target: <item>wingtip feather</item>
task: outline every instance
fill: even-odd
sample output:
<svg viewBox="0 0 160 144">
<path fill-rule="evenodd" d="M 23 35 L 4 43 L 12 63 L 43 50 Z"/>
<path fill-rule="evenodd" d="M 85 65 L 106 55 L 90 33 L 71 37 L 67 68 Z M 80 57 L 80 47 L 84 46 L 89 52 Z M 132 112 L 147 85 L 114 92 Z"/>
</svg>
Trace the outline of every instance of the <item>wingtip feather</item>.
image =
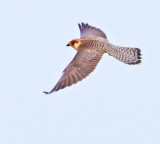
<svg viewBox="0 0 160 144">
<path fill-rule="evenodd" d="M 43 93 L 47 94 L 51 94 L 49 92 L 43 91 Z"/>
</svg>

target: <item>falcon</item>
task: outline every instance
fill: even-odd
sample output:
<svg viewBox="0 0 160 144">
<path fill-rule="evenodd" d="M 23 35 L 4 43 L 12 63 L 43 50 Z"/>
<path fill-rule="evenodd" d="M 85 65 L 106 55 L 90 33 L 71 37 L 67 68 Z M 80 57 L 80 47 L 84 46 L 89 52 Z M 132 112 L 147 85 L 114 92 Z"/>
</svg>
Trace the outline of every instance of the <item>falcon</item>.
<svg viewBox="0 0 160 144">
<path fill-rule="evenodd" d="M 46 92 L 44 91 L 45 94 L 51 94 L 51 93 L 59 90 L 76 83 L 82 80 L 86 77 L 94 70 L 101 59 L 104 53 L 108 53 L 111 57 L 112 56 L 122 62 L 131 65 L 135 65 L 141 63 L 141 50 L 138 48 L 134 48 L 126 47 L 116 46 L 110 43 L 109 42 L 104 32 L 101 30 L 88 24 L 80 23 L 82 24 L 78 24 L 80 31 L 80 38 L 71 40 L 67 45 L 73 47 L 76 51 L 77 49 L 77 53 L 73 59 L 64 70 L 63 74 L 57 83 L 54 87 L 50 92 Z"/>
</svg>

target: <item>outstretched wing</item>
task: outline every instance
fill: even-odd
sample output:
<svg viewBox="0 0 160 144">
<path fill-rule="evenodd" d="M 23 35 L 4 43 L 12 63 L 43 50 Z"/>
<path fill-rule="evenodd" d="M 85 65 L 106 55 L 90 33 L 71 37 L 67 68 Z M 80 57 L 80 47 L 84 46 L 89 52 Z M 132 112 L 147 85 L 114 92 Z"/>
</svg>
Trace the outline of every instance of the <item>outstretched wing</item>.
<svg viewBox="0 0 160 144">
<path fill-rule="evenodd" d="M 49 92 L 45 92 L 43 93 L 49 94 L 60 89 L 62 89 L 66 87 L 67 86 L 71 86 L 73 84 L 78 83 L 76 82 L 80 81 L 90 74 L 95 68 L 100 60 L 104 52 L 103 51 L 91 50 L 83 48 L 79 48 L 79 50 L 72 61 L 70 62 L 68 66 L 64 69 L 62 77 L 60 78 L 58 82 L 53 89 Z"/>
<path fill-rule="evenodd" d="M 91 26 L 87 24 L 81 23 L 82 24 L 78 24 L 80 31 L 80 37 L 81 39 L 92 38 L 98 37 L 102 38 L 107 39 L 107 38 L 104 32 L 97 28 Z"/>
</svg>

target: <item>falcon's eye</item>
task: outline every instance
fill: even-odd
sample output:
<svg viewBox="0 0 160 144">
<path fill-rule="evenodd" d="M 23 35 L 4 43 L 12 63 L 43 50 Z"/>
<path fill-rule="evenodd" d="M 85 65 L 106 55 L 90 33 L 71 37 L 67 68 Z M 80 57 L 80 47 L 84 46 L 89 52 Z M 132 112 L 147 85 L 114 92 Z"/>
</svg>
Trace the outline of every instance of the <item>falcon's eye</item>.
<svg viewBox="0 0 160 144">
<path fill-rule="evenodd" d="M 74 44 L 74 41 L 71 41 L 72 44 Z"/>
</svg>

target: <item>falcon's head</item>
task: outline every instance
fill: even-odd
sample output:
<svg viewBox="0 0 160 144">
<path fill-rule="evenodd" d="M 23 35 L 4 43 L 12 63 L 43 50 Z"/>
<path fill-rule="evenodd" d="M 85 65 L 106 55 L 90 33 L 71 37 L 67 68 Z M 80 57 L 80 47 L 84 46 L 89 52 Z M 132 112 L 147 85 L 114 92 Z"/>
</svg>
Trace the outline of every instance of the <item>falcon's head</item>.
<svg viewBox="0 0 160 144">
<path fill-rule="evenodd" d="M 74 39 L 70 41 L 66 46 L 70 46 L 74 48 L 76 50 L 78 50 L 78 46 L 80 45 L 81 41 L 78 39 Z"/>
</svg>

